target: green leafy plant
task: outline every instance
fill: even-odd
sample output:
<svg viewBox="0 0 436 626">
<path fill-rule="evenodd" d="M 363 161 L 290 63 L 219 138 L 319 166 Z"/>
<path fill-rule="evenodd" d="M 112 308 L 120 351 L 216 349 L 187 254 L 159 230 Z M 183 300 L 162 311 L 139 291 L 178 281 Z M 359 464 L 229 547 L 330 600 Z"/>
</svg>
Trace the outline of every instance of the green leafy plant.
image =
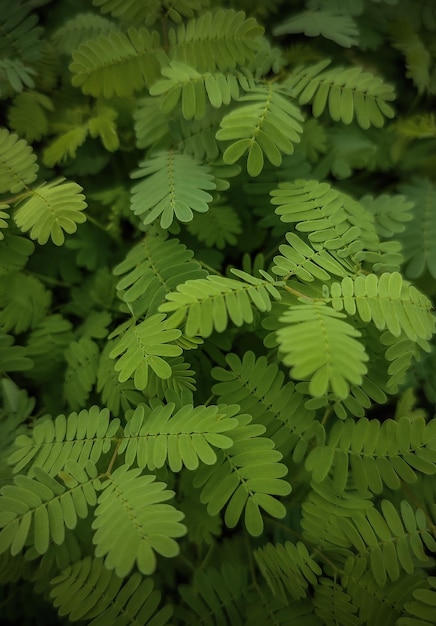
<svg viewBox="0 0 436 626">
<path fill-rule="evenodd" d="M 4 623 L 162 626 L 166 625 L 427 626 L 436 623 L 436 431 L 435 406 L 436 184 L 435 180 L 436 12 L 432 0 L 267 0 L 66 0 L 7 0 L 0 13 L 0 96 L 3 106 L 0 135 L 0 563 L 1 613 Z"/>
</svg>

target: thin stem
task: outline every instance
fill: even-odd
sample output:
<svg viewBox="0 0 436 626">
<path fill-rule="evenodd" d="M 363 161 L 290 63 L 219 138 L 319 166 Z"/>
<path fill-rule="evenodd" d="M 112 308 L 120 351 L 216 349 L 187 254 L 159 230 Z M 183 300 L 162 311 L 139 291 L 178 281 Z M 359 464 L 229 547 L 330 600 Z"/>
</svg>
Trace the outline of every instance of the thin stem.
<svg viewBox="0 0 436 626">
<path fill-rule="evenodd" d="M 199 262 L 203 268 L 207 270 L 211 273 L 220 276 L 222 276 L 222 274 L 213 268 L 211 266 L 200 260 Z"/>
<path fill-rule="evenodd" d="M 116 459 L 118 455 L 118 450 L 120 446 L 122 440 L 118 438 L 115 449 L 108 467 L 105 473 L 105 476 L 110 477 L 111 472 Z"/>
<path fill-rule="evenodd" d="M 71 286 L 64 282 L 57 279 L 46 276 L 37 272 L 33 271 L 26 270 L 26 274 L 33 276 L 39 279 L 44 282 L 54 285 L 66 288 L 70 288 Z"/>
</svg>

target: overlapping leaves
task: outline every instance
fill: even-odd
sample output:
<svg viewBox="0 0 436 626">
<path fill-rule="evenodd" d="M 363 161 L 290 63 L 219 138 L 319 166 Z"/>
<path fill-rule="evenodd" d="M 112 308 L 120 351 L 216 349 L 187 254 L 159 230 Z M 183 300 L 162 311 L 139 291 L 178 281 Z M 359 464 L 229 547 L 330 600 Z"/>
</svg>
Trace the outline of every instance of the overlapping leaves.
<svg viewBox="0 0 436 626">
<path fill-rule="evenodd" d="M 237 326 L 253 321 L 253 306 L 260 311 L 268 311 L 271 307 L 271 298 L 280 299 L 280 294 L 275 286 L 272 278 L 264 272 L 263 279 L 253 277 L 241 271 L 234 270 L 235 274 L 243 279 L 239 281 L 225 277 L 210 275 L 205 279 L 190 280 L 177 286 L 177 291 L 171 293 L 166 296 L 167 301 L 159 307 L 160 312 L 171 313 L 167 324 L 178 326 L 184 323 L 185 333 L 190 336 L 194 336 L 198 334 L 203 337 L 208 337 L 213 331 L 222 332 L 226 329 L 230 319 Z"/>
<path fill-rule="evenodd" d="M 168 327 L 163 314 L 155 314 L 136 324 L 129 321 L 114 331 L 110 338 L 122 334 L 109 354 L 112 358 L 117 359 L 114 366 L 119 375 L 119 381 L 123 382 L 132 377 L 136 388 L 142 391 L 147 385 L 150 367 L 160 378 L 169 378 L 171 374 L 171 367 L 164 357 L 171 357 L 178 356 L 183 352 L 180 347 L 171 343 L 182 335 L 180 330 Z"/>
<path fill-rule="evenodd" d="M 235 527 L 244 512 L 245 527 L 252 536 L 261 535 L 264 526 L 261 509 L 273 517 L 280 518 L 284 517 L 286 510 L 284 506 L 275 496 L 287 496 L 291 490 L 290 484 L 282 478 L 287 474 L 287 467 L 280 462 L 282 454 L 275 448 L 272 440 L 262 436 L 266 428 L 259 424 L 251 423 L 251 416 L 247 415 L 237 415 L 238 427 L 231 432 L 233 446 L 226 451 L 221 451 L 215 464 L 210 467 L 204 465 L 200 467 L 194 479 L 194 485 L 201 488 L 200 500 L 207 505 L 208 514 L 213 515 L 225 508 L 224 521 L 229 528 Z"/>
</svg>

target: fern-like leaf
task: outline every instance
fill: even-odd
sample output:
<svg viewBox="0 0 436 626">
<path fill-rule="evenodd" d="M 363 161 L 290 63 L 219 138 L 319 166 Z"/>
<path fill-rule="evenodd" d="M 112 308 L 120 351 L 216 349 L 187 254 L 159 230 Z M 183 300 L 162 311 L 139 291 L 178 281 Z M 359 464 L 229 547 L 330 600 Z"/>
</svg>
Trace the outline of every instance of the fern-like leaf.
<svg viewBox="0 0 436 626">
<path fill-rule="evenodd" d="M 45 244 L 50 238 L 58 247 L 65 242 L 65 233 L 71 234 L 76 232 L 77 225 L 86 221 L 86 217 L 82 211 L 87 207 L 81 187 L 78 183 L 66 181 L 62 178 L 48 183 L 44 183 L 29 193 L 25 199 L 19 202 L 14 217 L 17 226 L 24 232 L 30 231 L 30 237 L 40 244 Z"/>
<path fill-rule="evenodd" d="M 285 325 L 276 332 L 280 351 L 284 353 L 283 363 L 292 368 L 290 374 L 300 380 L 309 380 L 309 393 L 314 396 L 323 396 L 330 387 L 338 397 L 343 399 L 348 396 L 351 384 L 360 385 L 367 368 L 365 364 L 368 359 L 364 347 L 357 339 L 361 334 L 356 328 L 344 320 L 344 315 L 321 303 L 314 302 L 310 304 L 292 305 L 279 319 Z"/>
<path fill-rule="evenodd" d="M 430 179 L 415 178 L 411 184 L 404 184 L 399 187 L 400 192 L 405 195 L 408 200 L 414 202 L 412 219 L 407 226 L 407 234 L 397 236 L 402 244 L 406 266 L 405 275 L 412 279 L 420 277 L 427 269 L 433 278 L 436 278 L 436 253 L 431 242 L 436 233 L 435 207 L 436 203 L 436 187 Z"/>
<path fill-rule="evenodd" d="M 108 19 L 93 13 L 80 13 L 63 23 L 59 28 L 54 31 L 51 37 L 57 51 L 63 54 L 70 55 L 85 41 L 97 39 L 100 35 L 109 33 L 117 30 L 116 24 Z"/>
<path fill-rule="evenodd" d="M 87 337 L 83 337 L 77 341 L 71 343 L 65 351 L 65 358 L 67 365 L 64 384 L 64 394 L 69 407 L 74 410 L 78 410 L 85 407 L 92 388 L 96 382 L 99 352 L 98 345 L 91 339 Z"/>
<path fill-rule="evenodd" d="M 138 98 L 136 102 L 136 107 L 133 116 L 137 148 L 147 148 L 152 147 L 157 149 L 165 147 L 167 145 L 166 141 L 169 134 L 170 123 L 167 115 L 165 115 L 157 104 L 157 98 L 147 97 Z"/>
<path fill-rule="evenodd" d="M 238 99 L 240 91 L 240 82 L 245 89 L 250 85 L 249 80 L 243 75 L 237 76 L 231 73 L 225 74 L 221 72 L 211 72 L 201 73 L 187 64 L 176 61 L 172 61 L 168 67 L 163 68 L 161 73 L 165 78 L 158 81 L 152 85 L 149 91 L 151 96 L 162 96 L 161 103 L 161 110 L 168 115 L 181 101 L 181 110 L 183 118 L 187 120 L 204 118 L 208 102 L 215 108 L 219 108 L 230 103 L 232 99 Z"/>
<path fill-rule="evenodd" d="M 94 521 L 92 526 L 95 531 L 93 541 L 96 547 L 95 551 L 96 557 L 103 557 L 106 568 L 114 571 L 120 577 L 127 577 L 135 563 L 142 574 L 151 575 L 156 567 L 156 552 L 168 558 L 176 556 L 180 550 L 175 538 L 185 535 L 187 528 L 180 523 L 184 515 L 171 505 L 162 503 L 172 498 L 175 492 L 166 489 L 165 483 L 155 482 L 155 476 L 141 474 L 140 468 L 130 469 L 125 464 L 115 470 L 101 485 L 102 491 L 99 496 Z"/>
<path fill-rule="evenodd" d="M 403 19 L 395 21 L 391 26 L 390 29 L 394 47 L 401 51 L 404 56 L 406 64 L 406 77 L 412 79 L 419 93 L 432 92 L 432 79 L 431 74 L 432 56 L 430 50 L 428 50 L 419 34 L 415 30 L 412 24 Z"/>
<path fill-rule="evenodd" d="M 268 311 L 271 307 L 271 297 L 280 299 L 280 293 L 275 286 L 273 279 L 266 272 L 264 279 L 255 278 L 243 272 L 238 273 L 234 270 L 235 274 L 243 278 L 244 282 L 220 276 L 210 275 L 205 279 L 190 280 L 177 286 L 177 291 L 171 293 L 166 296 L 167 301 L 160 306 L 159 310 L 166 313 L 172 313 L 168 320 L 169 325 L 177 326 L 185 322 L 185 335 L 194 336 L 198 334 L 203 337 L 209 337 L 213 331 L 222 332 L 227 328 L 229 318 L 237 326 L 253 321 L 253 306 L 262 311 Z"/>
<path fill-rule="evenodd" d="M 238 160 L 248 151 L 247 164 L 247 172 L 254 177 L 260 174 L 264 165 L 264 154 L 273 165 L 277 167 L 282 163 L 282 154 L 292 154 L 294 150 L 294 144 L 299 142 L 302 129 L 301 123 L 303 118 L 299 108 L 288 100 L 289 91 L 275 83 L 271 82 L 266 85 L 259 85 L 249 90 L 247 94 L 237 100 L 243 104 L 223 117 L 216 138 L 221 141 L 233 140 L 232 144 L 226 148 L 223 158 L 226 163 L 234 163 Z"/>
<path fill-rule="evenodd" d="M 18 554 L 26 544 L 29 534 L 32 533 L 34 546 L 37 553 L 41 555 L 47 552 L 51 540 L 58 546 L 64 542 L 66 528 L 74 530 L 79 519 L 87 516 L 89 506 L 95 506 L 97 499 L 94 484 L 97 473 L 96 467 L 89 463 L 86 471 L 76 463 L 67 460 L 66 470 L 60 476 L 65 479 L 65 485 L 56 480 L 40 467 L 34 467 L 34 478 L 22 475 L 15 476 L 14 485 L 6 485 L 0 491 L 1 514 L 0 519 L 0 554 L 9 549 L 12 555 Z"/>
<path fill-rule="evenodd" d="M 428 583 L 428 587 L 414 590 L 412 599 L 405 603 L 404 608 L 407 615 L 400 617 L 397 623 L 398 626 L 431 626 L 436 612 L 436 577 L 430 575 L 427 579 Z"/>
<path fill-rule="evenodd" d="M 433 553 L 436 549 L 436 541 L 430 529 L 424 511 L 420 509 L 414 509 L 407 500 L 402 500 L 398 510 L 390 500 L 382 499 L 380 505 L 380 511 L 374 507 L 370 507 L 363 513 L 357 513 L 351 518 L 338 518 L 337 522 L 354 547 L 362 556 L 369 557 L 372 573 L 378 585 L 384 586 L 388 578 L 393 581 L 398 580 L 400 576 L 400 569 L 412 575 L 416 567 L 416 561 L 423 563 L 430 563 L 430 558 L 426 553 L 427 549 Z"/>
<path fill-rule="evenodd" d="M 345 277 L 341 283 L 334 283 L 330 286 L 331 304 L 336 311 L 344 310 L 350 315 L 357 313 L 364 322 L 372 321 L 379 330 L 387 329 L 393 335 L 398 337 L 403 333 L 413 341 L 430 339 L 434 331 L 435 321 L 431 311 L 432 305 L 429 299 L 414 287 L 406 282 L 398 272 L 384 273 L 379 277 L 374 274 L 362 275 L 357 276 L 354 280 L 350 277 Z"/>
<path fill-rule="evenodd" d="M 315 588 L 313 601 L 315 614 L 321 618 L 323 626 L 336 626 L 338 623 L 338 618 L 340 615 L 340 622 L 341 626 L 363 626 L 363 622 L 358 618 L 358 607 L 352 601 L 351 597 L 342 587 L 339 583 L 329 578 L 322 577 Z"/>
<path fill-rule="evenodd" d="M 27 357 L 26 349 L 22 346 L 14 346 L 14 338 L 6 333 L 3 329 L 0 329 L 0 373 L 16 371 L 22 371 L 31 369 L 33 366 L 33 361 Z"/>
<path fill-rule="evenodd" d="M 6 332 L 13 330 L 17 333 L 21 333 L 36 327 L 44 318 L 51 304 L 51 294 L 38 279 L 20 272 L 10 272 L 2 277 L 0 285 L 0 325 Z"/>
<path fill-rule="evenodd" d="M 374 216 L 377 233 L 384 238 L 389 238 L 396 234 L 404 232 L 407 227 L 408 233 L 410 228 L 410 224 L 405 225 L 413 219 L 415 213 L 410 210 L 414 207 L 413 202 L 408 201 L 406 197 L 402 195 L 393 195 L 383 194 L 377 197 L 369 196 L 365 196 L 360 199 L 360 203 Z"/>
<path fill-rule="evenodd" d="M 165 300 L 165 296 L 177 287 L 180 283 L 205 277 L 207 273 L 193 257 L 193 253 L 176 239 L 157 236 L 147 235 L 144 239 L 130 250 L 125 259 L 114 268 L 113 273 L 117 276 L 121 276 L 117 284 L 117 289 L 122 300 L 130 305 L 136 316 L 146 313 L 151 314 L 156 313 L 160 304 Z"/>
<path fill-rule="evenodd" d="M 79 413 L 73 412 L 66 417 L 63 413 L 54 419 L 47 418 L 36 424 L 32 431 L 28 434 L 19 435 L 15 442 L 15 449 L 9 457 L 7 462 L 14 467 L 14 473 L 19 473 L 26 469 L 31 477 L 36 467 L 41 467 L 52 476 L 56 476 L 64 466 L 65 460 L 70 459 L 83 467 L 89 459 L 94 463 L 98 463 L 100 457 L 109 451 L 120 424 L 119 418 L 111 418 L 108 409 L 100 409 L 96 406 L 92 406 L 89 410 L 83 410 Z"/>
<path fill-rule="evenodd" d="M 64 365 L 64 351 L 73 340 L 72 327 L 71 323 L 64 318 L 59 314 L 55 314 L 46 317 L 33 329 L 28 338 L 27 345 L 27 352 L 34 362 L 35 366 L 30 375 L 33 380 L 40 381 L 47 381 L 59 374 Z"/>
<path fill-rule="evenodd" d="M 408 484 L 415 483 L 418 479 L 417 472 L 429 475 L 436 474 L 436 419 L 427 423 L 420 417 L 402 417 L 397 421 L 388 419 L 381 423 L 376 420 L 369 420 L 365 417 L 356 422 L 350 419 L 336 422 L 330 431 L 325 445 L 319 445 L 308 453 L 305 463 L 306 469 L 312 473 L 312 481 L 321 482 L 327 475 L 331 475 L 335 491 L 341 493 L 350 483 L 363 494 L 368 490 L 378 494 L 382 492 L 384 484 L 391 489 L 399 489 L 402 481 Z"/>
<path fill-rule="evenodd" d="M 52 100 L 44 94 L 34 91 L 26 91 L 16 96 L 8 112 L 8 118 L 10 127 L 29 142 L 39 141 L 48 133 L 49 125 L 49 114 L 55 109 Z"/>
<path fill-rule="evenodd" d="M 0 250 L 0 276 L 22 269 L 26 264 L 28 260 L 35 248 L 34 243 L 25 237 L 10 234 L 10 230 L 5 233 L 4 237 L 1 241 Z"/>
<path fill-rule="evenodd" d="M 194 486 L 202 488 L 200 498 L 202 502 L 207 504 L 208 513 L 213 515 L 225 508 L 224 520 L 229 529 L 236 526 L 243 512 L 245 527 L 252 536 L 259 536 L 263 530 L 263 521 L 260 508 L 273 517 L 280 518 L 285 515 L 285 506 L 274 497 L 288 495 L 291 490 L 290 484 L 282 478 L 287 474 L 287 468 L 280 461 L 283 455 L 274 448 L 273 441 L 261 435 L 266 431 L 262 425 L 250 423 L 252 418 L 248 415 L 239 415 L 235 418 L 238 422 L 237 428 L 231 431 L 230 436 L 234 442 L 232 447 L 219 453 L 217 462 L 213 467 L 201 466 L 194 479 Z"/>
<path fill-rule="evenodd" d="M 344 13 L 339 13 L 325 9 L 323 10 L 308 10 L 293 16 L 278 26 L 273 31 L 275 35 L 281 35 L 295 33 L 303 33 L 309 37 L 313 37 L 322 36 L 333 41 L 339 45 L 348 48 L 357 44 L 359 32 L 355 21 L 351 16 Z"/>
<path fill-rule="evenodd" d="M 297 181 L 279 183 L 278 187 L 270 192 L 272 205 L 277 205 L 275 212 L 284 223 L 296 223 L 295 229 L 303 233 L 307 232 L 309 241 L 315 251 L 326 249 L 329 253 L 315 256 L 316 265 L 324 264 L 331 269 L 327 273 L 333 273 L 333 266 L 340 272 L 338 265 L 333 263 L 331 253 L 342 259 L 351 256 L 356 262 L 365 259 L 365 249 L 373 250 L 377 245 L 378 239 L 371 214 L 365 212 L 362 206 L 355 202 L 351 197 L 332 188 L 328 183 L 311 180 L 295 180 Z M 295 245 L 299 247 L 304 257 L 309 260 L 310 256 L 309 251 L 291 236 Z M 352 266 L 348 265 L 350 271 Z"/>
<path fill-rule="evenodd" d="M 361 128 L 368 129 L 371 125 L 379 128 L 384 125 L 385 117 L 390 118 L 394 117 L 394 111 L 389 103 L 395 99 L 393 87 L 383 82 L 382 79 L 367 72 L 363 72 L 360 67 L 326 69 L 330 61 L 324 60 L 313 66 L 298 66 L 285 81 L 286 86 L 293 89 L 300 105 L 311 103 L 314 117 L 319 117 L 328 105 L 329 116 L 335 121 L 341 121 L 345 124 L 349 124 L 355 119 Z"/>
<path fill-rule="evenodd" d="M 191 470 L 197 469 L 200 462 L 211 466 L 218 460 L 213 448 L 226 449 L 234 445 L 231 436 L 225 434 L 238 425 L 232 417 L 233 413 L 215 406 L 198 406 L 186 405 L 176 412 L 174 402 L 154 409 L 149 413 L 145 413 L 143 406 L 138 406 L 127 423 L 119 450 L 120 453 L 125 451 L 125 461 L 129 466 L 135 462 L 141 469 L 146 467 L 152 471 L 167 464 L 173 472 L 180 471 L 183 466 Z"/>
<path fill-rule="evenodd" d="M 272 272 L 277 275 L 286 279 L 295 276 L 303 282 L 310 282 L 316 280 L 329 281 L 332 275 L 344 277 L 347 276 L 347 270 L 345 266 L 327 250 L 323 249 L 319 250 L 315 250 L 310 246 L 300 237 L 293 232 L 289 232 L 284 236 L 289 245 L 283 244 L 279 246 L 280 255 L 274 257 L 275 264 L 272 268 Z"/>
<path fill-rule="evenodd" d="M 71 621 L 80 620 L 86 620 L 90 626 L 115 626 L 115 624 L 149 624 L 155 626 L 165 626 L 171 617 L 172 608 L 169 604 L 158 609 L 161 599 L 161 593 L 154 588 L 154 582 L 150 577 L 144 578 L 137 572 L 123 579 L 117 576 L 115 572 L 107 570 L 102 559 L 96 559 L 88 556 L 66 568 L 63 572 L 50 581 L 51 589 L 50 594 L 54 605 L 58 610 L 60 616 L 67 615 Z"/>
<path fill-rule="evenodd" d="M 242 228 L 240 219 L 235 209 L 223 200 L 212 204 L 207 214 L 195 214 L 193 221 L 188 224 L 188 231 L 194 235 L 208 247 L 215 247 L 222 250 L 227 245 L 236 245 L 237 241 L 237 235 L 241 234 Z"/>
<path fill-rule="evenodd" d="M 171 374 L 171 367 L 163 357 L 170 357 L 179 356 L 183 350 L 178 346 L 169 344 L 181 336 L 181 331 L 177 329 L 170 329 L 164 319 L 164 314 L 156 314 L 137 324 L 127 322 L 111 334 L 110 338 L 123 333 L 110 353 L 110 357 L 116 359 L 115 369 L 119 374 L 119 381 L 123 382 L 133 376 L 135 387 L 139 390 L 144 389 L 147 385 L 150 367 L 160 378 L 169 378 Z"/>
<path fill-rule="evenodd" d="M 214 379 L 218 381 L 212 388 L 213 393 L 217 395 L 219 403 L 230 404 L 237 403 L 240 407 L 240 412 L 250 414 L 255 422 L 266 426 L 266 436 L 273 440 L 277 449 L 285 456 L 294 450 L 294 457 L 299 456 L 303 447 L 304 435 L 313 424 L 314 412 L 305 407 L 305 397 L 297 392 L 294 385 L 291 381 L 284 384 L 285 375 L 275 363 L 268 364 L 266 357 L 256 358 L 252 351 L 246 351 L 242 359 L 234 353 L 226 355 L 226 369 L 215 367 L 211 372 Z"/>
<path fill-rule="evenodd" d="M 182 24 L 175 30 L 170 30 L 168 34 L 171 47 L 171 54 L 172 60 L 183 62 L 193 67 L 199 72 L 212 72 L 217 69 L 222 72 L 241 66 L 254 57 L 256 50 L 260 47 L 264 30 L 252 17 L 246 18 L 245 14 L 241 11 L 220 8 L 213 13 L 207 12 L 194 19 Z"/>
<path fill-rule="evenodd" d="M 134 382 L 131 378 L 121 383 L 118 379 L 118 374 L 114 368 L 114 362 L 110 355 L 110 353 L 114 347 L 114 341 L 108 341 L 105 346 L 100 356 L 97 372 L 97 392 L 101 394 L 101 398 L 103 403 L 114 416 L 118 417 L 120 413 L 124 413 L 145 401 L 145 396 L 135 388 Z"/>
<path fill-rule="evenodd" d="M 229 624 L 233 626 L 244 626 L 244 611 L 246 603 L 245 594 L 248 585 L 247 576 L 247 570 L 239 564 L 224 562 L 219 571 L 214 567 L 209 567 L 201 572 L 195 571 L 191 585 L 183 584 L 178 587 L 183 603 L 177 610 L 176 615 L 181 619 L 183 624 L 195 626 L 199 626 L 207 621 L 211 626 Z"/>
<path fill-rule="evenodd" d="M 73 60 L 70 66 L 73 86 L 82 88 L 83 93 L 97 97 L 101 95 L 108 99 L 114 95 L 121 97 L 129 97 L 136 91 L 141 91 L 147 86 L 151 85 L 158 77 L 161 64 L 166 64 L 166 55 L 161 47 L 159 34 L 155 30 L 151 33 L 145 28 L 130 27 L 127 32 L 115 31 L 100 35 L 97 39 L 88 40 L 84 42 L 73 53 Z"/>
<path fill-rule="evenodd" d="M 306 547 L 302 542 L 293 543 L 287 540 L 284 544 L 267 544 L 261 548 L 257 548 L 254 552 L 256 562 L 273 593 L 287 599 L 288 595 L 295 599 L 306 598 L 309 584 L 316 585 L 322 570 L 315 560 L 310 556 Z"/>
<path fill-rule="evenodd" d="M 148 25 L 152 25 L 159 15 L 162 8 L 162 2 L 158 0 L 93 0 L 93 5 L 99 8 L 103 14 L 109 14 L 125 23 L 131 23 L 135 24 L 144 23 Z"/>
<path fill-rule="evenodd" d="M 211 195 L 207 190 L 213 190 L 216 186 L 208 166 L 202 164 L 187 154 L 180 154 L 171 150 L 160 152 L 140 163 L 140 169 L 133 172 L 132 179 L 147 177 L 132 187 L 132 207 L 133 214 L 140 215 L 144 224 L 149 224 L 159 217 L 161 227 L 165 229 L 169 227 L 175 218 L 183 222 L 190 222 L 193 218 L 193 211 L 204 212 L 208 211 L 208 205 L 213 199 Z"/>
<path fill-rule="evenodd" d="M 35 181 L 39 167 L 36 161 L 36 157 L 31 148 L 24 139 L 20 139 L 16 133 L 10 133 L 6 128 L 0 128 L 0 193 L 10 192 L 15 194 L 23 190 L 29 184 Z"/>
</svg>

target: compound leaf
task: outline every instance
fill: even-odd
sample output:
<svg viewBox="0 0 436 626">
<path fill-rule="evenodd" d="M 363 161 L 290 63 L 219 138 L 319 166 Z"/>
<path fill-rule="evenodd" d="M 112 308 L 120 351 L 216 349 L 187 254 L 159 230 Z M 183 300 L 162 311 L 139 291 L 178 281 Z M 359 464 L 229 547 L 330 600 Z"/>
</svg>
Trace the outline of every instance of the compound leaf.
<svg viewBox="0 0 436 626">
<path fill-rule="evenodd" d="M 149 224 L 160 217 L 160 224 L 162 228 L 166 229 L 170 226 L 175 218 L 183 222 L 190 222 L 193 218 L 193 211 L 207 212 L 213 197 L 207 190 L 213 190 L 216 186 L 208 166 L 201 163 L 189 155 L 168 150 L 164 152 L 159 152 L 139 164 L 141 169 L 137 170 L 132 174 L 132 179 L 145 178 L 132 187 L 132 200 L 131 207 L 134 214 L 140 216 L 144 224 Z"/>
<path fill-rule="evenodd" d="M 136 325 L 129 321 L 111 334 L 110 338 L 123 333 L 110 353 L 110 357 L 116 359 L 115 370 L 119 373 L 118 378 L 120 382 L 124 382 L 132 376 L 136 389 L 141 390 L 147 386 L 150 368 L 161 378 L 169 378 L 171 374 L 171 367 L 163 357 L 170 357 L 179 356 L 183 350 L 177 345 L 168 344 L 181 337 L 181 331 L 177 329 L 169 329 L 162 314 L 155 314 Z"/>
<path fill-rule="evenodd" d="M 175 539 L 186 534 L 186 528 L 181 522 L 184 515 L 170 504 L 162 504 L 173 497 L 174 492 L 166 489 L 165 483 L 155 481 L 155 476 L 142 474 L 140 468 L 130 469 L 124 465 L 119 467 L 102 483 L 95 513 L 95 519 L 92 526 L 95 531 L 93 541 L 96 547 L 95 551 L 96 557 L 104 557 L 104 563 L 107 569 L 112 570 L 120 577 L 128 576 L 135 563 L 141 573 L 148 575 L 152 574 L 156 567 L 156 552 L 167 558 L 177 556 L 179 548 Z"/>
<path fill-rule="evenodd" d="M 76 232 L 77 225 L 86 221 L 86 216 L 82 212 L 87 206 L 84 195 L 81 193 L 82 187 L 76 183 L 61 178 L 54 181 L 44 183 L 27 194 L 25 199 L 19 201 L 14 217 L 17 226 L 24 232 L 30 231 L 30 237 L 40 244 L 46 244 L 50 238 L 55 245 L 61 246 L 65 240 L 65 233 L 71 234 Z"/>
<path fill-rule="evenodd" d="M 309 380 L 309 393 L 314 396 L 322 396 L 331 388 L 341 400 L 348 396 L 351 384 L 360 385 L 367 370 L 366 363 L 368 359 L 364 346 L 356 339 L 362 335 L 356 328 L 344 320 L 345 315 L 338 312 L 322 303 L 315 302 L 291 306 L 278 320 L 285 325 L 276 332 L 280 350 L 283 354 L 283 363 L 291 368 L 291 375 L 300 380 Z"/>
</svg>

